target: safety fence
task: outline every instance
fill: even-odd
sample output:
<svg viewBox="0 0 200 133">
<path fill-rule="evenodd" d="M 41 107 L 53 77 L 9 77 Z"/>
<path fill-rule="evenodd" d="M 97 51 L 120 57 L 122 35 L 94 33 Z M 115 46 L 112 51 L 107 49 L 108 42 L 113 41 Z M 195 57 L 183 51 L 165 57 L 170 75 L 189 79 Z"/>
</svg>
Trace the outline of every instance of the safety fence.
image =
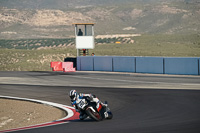
<svg viewBox="0 0 200 133">
<path fill-rule="evenodd" d="M 148 57 L 120 56 L 79 56 L 81 57 L 77 57 L 77 70 L 80 71 L 100 71 L 119 72 L 123 72 L 142 73 L 163 74 L 167 74 L 188 75 L 200 75 L 200 57 L 190 57 L 186 58 L 182 57 Z"/>
</svg>

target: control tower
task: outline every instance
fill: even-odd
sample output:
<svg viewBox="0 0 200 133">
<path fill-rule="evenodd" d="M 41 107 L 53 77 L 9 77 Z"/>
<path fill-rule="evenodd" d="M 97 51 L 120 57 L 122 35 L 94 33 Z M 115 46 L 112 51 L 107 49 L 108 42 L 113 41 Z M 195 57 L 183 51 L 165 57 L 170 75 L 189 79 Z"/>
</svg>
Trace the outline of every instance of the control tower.
<svg viewBox="0 0 200 133">
<path fill-rule="evenodd" d="M 89 53 L 88 49 L 94 49 L 95 45 L 94 40 L 94 23 L 75 23 L 73 24 L 75 28 L 75 41 L 77 52 L 77 56 L 85 56 L 89 55 Z"/>
</svg>

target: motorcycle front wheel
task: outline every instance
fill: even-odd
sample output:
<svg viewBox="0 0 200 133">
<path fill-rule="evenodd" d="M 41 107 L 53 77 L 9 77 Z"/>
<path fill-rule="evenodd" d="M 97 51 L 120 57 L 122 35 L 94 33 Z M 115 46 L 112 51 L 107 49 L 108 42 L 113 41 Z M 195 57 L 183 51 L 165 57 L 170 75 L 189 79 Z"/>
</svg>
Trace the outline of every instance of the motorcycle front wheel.
<svg viewBox="0 0 200 133">
<path fill-rule="evenodd" d="M 87 115 L 91 117 L 93 119 L 97 121 L 103 120 L 102 119 L 102 118 L 99 113 L 95 112 L 94 112 L 89 108 L 88 107 L 85 111 Z"/>
</svg>

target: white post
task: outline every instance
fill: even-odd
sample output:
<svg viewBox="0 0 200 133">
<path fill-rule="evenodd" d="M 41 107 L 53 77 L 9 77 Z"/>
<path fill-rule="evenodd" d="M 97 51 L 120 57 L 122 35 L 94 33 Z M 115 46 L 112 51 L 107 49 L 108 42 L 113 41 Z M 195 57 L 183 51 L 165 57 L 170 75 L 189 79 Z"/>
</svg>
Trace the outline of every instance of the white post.
<svg viewBox="0 0 200 133">
<path fill-rule="evenodd" d="M 92 25 L 92 36 L 94 36 L 94 25 Z"/>
<path fill-rule="evenodd" d="M 75 25 L 75 44 L 76 46 L 76 42 L 77 30 L 77 25 Z M 77 57 L 80 56 L 79 53 L 79 49 L 77 49 Z"/>
<path fill-rule="evenodd" d="M 76 31 L 77 33 L 77 25 L 75 25 L 75 39 L 77 35 Z"/>
<path fill-rule="evenodd" d="M 87 26 L 85 24 L 85 36 L 87 36 Z"/>
</svg>

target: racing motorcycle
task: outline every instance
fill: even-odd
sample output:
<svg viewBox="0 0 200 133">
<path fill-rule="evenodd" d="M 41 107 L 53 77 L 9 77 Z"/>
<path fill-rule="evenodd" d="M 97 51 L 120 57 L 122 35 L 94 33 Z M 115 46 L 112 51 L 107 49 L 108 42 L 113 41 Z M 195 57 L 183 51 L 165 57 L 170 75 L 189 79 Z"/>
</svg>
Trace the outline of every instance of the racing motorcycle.
<svg viewBox="0 0 200 133">
<path fill-rule="evenodd" d="M 113 115 L 109 108 L 108 107 L 107 105 L 106 107 L 104 106 L 100 103 L 99 102 L 97 106 L 96 107 L 96 103 L 90 102 L 89 100 L 85 99 L 78 99 L 76 102 L 78 109 L 82 111 L 85 114 L 94 120 L 99 121 L 103 120 L 104 119 L 112 119 Z M 105 104 L 108 105 L 107 101 L 105 101 Z"/>
</svg>

